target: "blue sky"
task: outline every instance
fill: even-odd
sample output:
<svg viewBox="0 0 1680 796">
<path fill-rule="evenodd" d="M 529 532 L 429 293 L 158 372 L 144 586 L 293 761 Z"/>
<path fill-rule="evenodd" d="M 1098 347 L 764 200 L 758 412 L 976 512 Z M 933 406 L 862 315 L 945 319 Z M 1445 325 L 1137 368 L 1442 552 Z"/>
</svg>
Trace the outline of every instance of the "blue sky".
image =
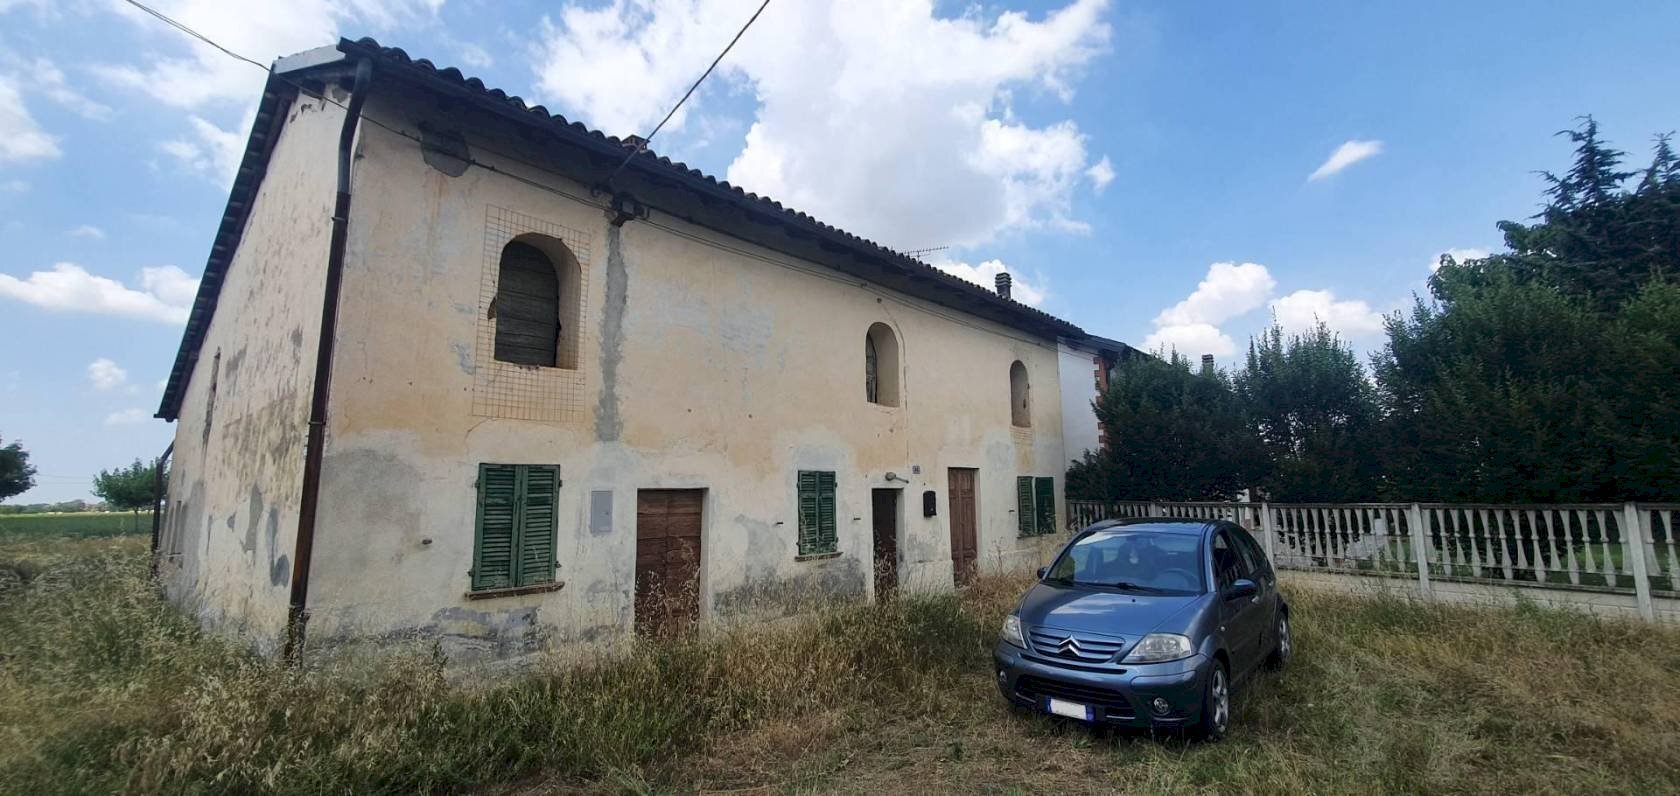
<svg viewBox="0 0 1680 796">
<path fill-rule="evenodd" d="M 1553 3 L 1064 2 L 963 4 L 886 0 L 775 0 L 709 84 L 656 141 L 654 148 L 896 248 L 950 247 L 934 256 L 942 267 L 986 283 L 1000 266 L 1017 274 L 1018 294 L 1094 332 L 1140 345 L 1170 344 L 1228 362 L 1273 312 L 1289 325 L 1324 318 L 1362 349 L 1380 345 L 1379 316 L 1410 301 L 1441 251 L 1498 249 L 1497 220 L 1529 215 L 1541 190 L 1534 169 L 1564 169 L 1569 146 L 1550 134 L 1587 112 L 1642 166 L 1652 133 L 1680 128 L 1680 60 L 1672 56 L 1680 5 L 1671 2 Z M 180 337 L 180 321 L 216 226 L 262 76 L 111 0 L 0 0 L 0 340 L 0 439 L 22 439 L 42 473 L 23 503 L 85 497 L 94 471 L 162 452 L 173 428 L 150 417 Z M 348 36 L 371 35 L 614 133 L 646 132 L 758 4 L 753 0 L 496 3 L 479 0 L 159 1 L 157 7 L 258 61 Z"/>
</svg>

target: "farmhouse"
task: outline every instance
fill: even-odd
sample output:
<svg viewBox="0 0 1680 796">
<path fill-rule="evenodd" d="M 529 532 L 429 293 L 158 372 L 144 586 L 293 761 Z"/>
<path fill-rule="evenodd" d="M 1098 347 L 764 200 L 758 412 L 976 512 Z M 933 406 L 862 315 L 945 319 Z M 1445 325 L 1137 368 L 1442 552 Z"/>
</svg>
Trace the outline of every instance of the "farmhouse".
<svg viewBox="0 0 1680 796">
<path fill-rule="evenodd" d="M 808 599 L 873 599 L 890 590 L 946 589 L 980 568 L 1032 566 L 1059 525 L 1065 464 L 1061 359 L 1074 361 L 1088 383 L 1096 344 L 1076 326 L 1011 300 L 1006 279 L 989 291 L 646 151 L 640 139 L 617 140 L 365 38 L 281 59 L 272 72 L 157 416 L 177 423 L 157 562 L 171 596 L 214 626 L 267 650 L 412 635 L 434 637 L 455 654 L 501 656 L 540 646 L 788 610 Z"/>
</svg>

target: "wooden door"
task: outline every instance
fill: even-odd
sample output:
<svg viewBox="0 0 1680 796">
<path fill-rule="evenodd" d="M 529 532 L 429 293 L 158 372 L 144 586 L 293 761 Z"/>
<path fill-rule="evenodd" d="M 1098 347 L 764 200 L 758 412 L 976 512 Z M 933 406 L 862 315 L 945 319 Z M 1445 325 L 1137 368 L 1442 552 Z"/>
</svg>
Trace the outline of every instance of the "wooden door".
<svg viewBox="0 0 1680 796">
<path fill-rule="evenodd" d="M 701 558 L 701 514 L 704 490 L 639 490 L 637 496 L 635 598 L 635 627 L 637 632 L 659 635 L 679 631 L 693 624 L 699 616 L 699 569 Z"/>
<path fill-rule="evenodd" d="M 900 489 L 874 489 L 872 493 L 873 557 L 874 569 L 874 587 L 877 600 L 890 598 L 896 590 L 898 582 L 897 564 L 898 556 L 898 508 Z"/>
<path fill-rule="evenodd" d="M 971 468 L 950 468 L 948 472 L 948 508 L 954 579 L 958 585 L 967 583 L 975 575 L 978 555 L 976 502 L 975 493 L 976 470 Z"/>
</svg>

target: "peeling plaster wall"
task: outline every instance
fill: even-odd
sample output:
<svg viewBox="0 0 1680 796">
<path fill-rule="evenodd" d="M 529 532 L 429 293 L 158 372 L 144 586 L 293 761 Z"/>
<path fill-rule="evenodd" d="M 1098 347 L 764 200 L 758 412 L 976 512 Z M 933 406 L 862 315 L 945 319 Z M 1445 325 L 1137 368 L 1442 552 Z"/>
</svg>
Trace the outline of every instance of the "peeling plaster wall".
<svg viewBox="0 0 1680 796">
<path fill-rule="evenodd" d="M 256 649 L 273 650 L 283 639 L 300 491 L 308 411 L 333 201 L 336 141 L 343 114 L 339 107 L 304 96 L 292 103 L 238 249 L 233 259 L 183 399 L 176 430 L 161 567 L 169 596 L 197 613 L 209 628 L 245 636 Z"/>
<path fill-rule="evenodd" d="M 1056 344 L 662 216 L 613 228 L 585 186 L 503 159 L 495 151 L 537 162 L 543 155 L 518 141 L 465 136 L 468 156 L 587 200 L 580 202 L 475 165 L 457 174 L 429 163 L 413 141 L 364 125 L 351 225 L 311 596 L 311 644 L 408 634 L 441 638 L 451 650 L 500 654 L 548 644 L 613 637 L 632 626 L 637 489 L 704 488 L 701 614 L 710 622 L 778 613 L 804 601 L 871 596 L 871 488 L 900 486 L 900 574 L 905 589 L 950 589 L 952 580 L 946 487 L 948 467 L 976 468 L 981 567 L 1032 567 L 1058 539 L 1019 540 L 1016 532 L 1015 477 L 1054 475 L 1059 516 L 1064 468 Z M 484 360 L 480 342 L 481 274 L 505 240 L 487 240 L 487 219 L 506 209 L 575 234 L 585 291 L 576 417 L 559 422 L 475 415 L 475 389 L 484 389 L 485 369 L 513 367 Z M 469 601 L 478 463 L 557 463 L 561 468 L 556 551 L 563 590 Z M 838 483 L 839 557 L 796 562 L 796 471 L 835 470 Z M 902 405 L 888 409 L 864 401 L 864 336 L 875 321 L 891 325 L 900 343 Z M 419 130 L 425 100 L 375 93 L 366 112 L 381 122 Z M 1016 359 L 1026 364 L 1032 388 L 1032 430 L 1011 428 L 1009 368 Z M 613 528 L 592 534 L 589 525 L 590 492 L 611 490 Z M 922 517 L 922 490 L 938 492 L 938 517 Z M 888 483 L 887 471 L 911 481 Z"/>
</svg>

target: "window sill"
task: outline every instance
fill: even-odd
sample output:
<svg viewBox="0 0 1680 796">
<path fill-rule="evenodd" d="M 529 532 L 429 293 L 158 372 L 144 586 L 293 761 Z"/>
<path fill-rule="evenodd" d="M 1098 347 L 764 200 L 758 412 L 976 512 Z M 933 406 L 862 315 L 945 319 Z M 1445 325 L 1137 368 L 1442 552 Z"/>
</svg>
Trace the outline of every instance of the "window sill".
<svg viewBox="0 0 1680 796">
<path fill-rule="evenodd" d="M 514 587 L 469 591 L 463 595 L 467 600 L 479 600 L 560 591 L 565 585 L 563 581 L 554 581 L 554 582 Z"/>
<path fill-rule="evenodd" d="M 801 562 L 814 561 L 837 558 L 842 554 L 838 551 L 829 552 L 803 555 L 797 555 L 794 561 Z"/>
</svg>

